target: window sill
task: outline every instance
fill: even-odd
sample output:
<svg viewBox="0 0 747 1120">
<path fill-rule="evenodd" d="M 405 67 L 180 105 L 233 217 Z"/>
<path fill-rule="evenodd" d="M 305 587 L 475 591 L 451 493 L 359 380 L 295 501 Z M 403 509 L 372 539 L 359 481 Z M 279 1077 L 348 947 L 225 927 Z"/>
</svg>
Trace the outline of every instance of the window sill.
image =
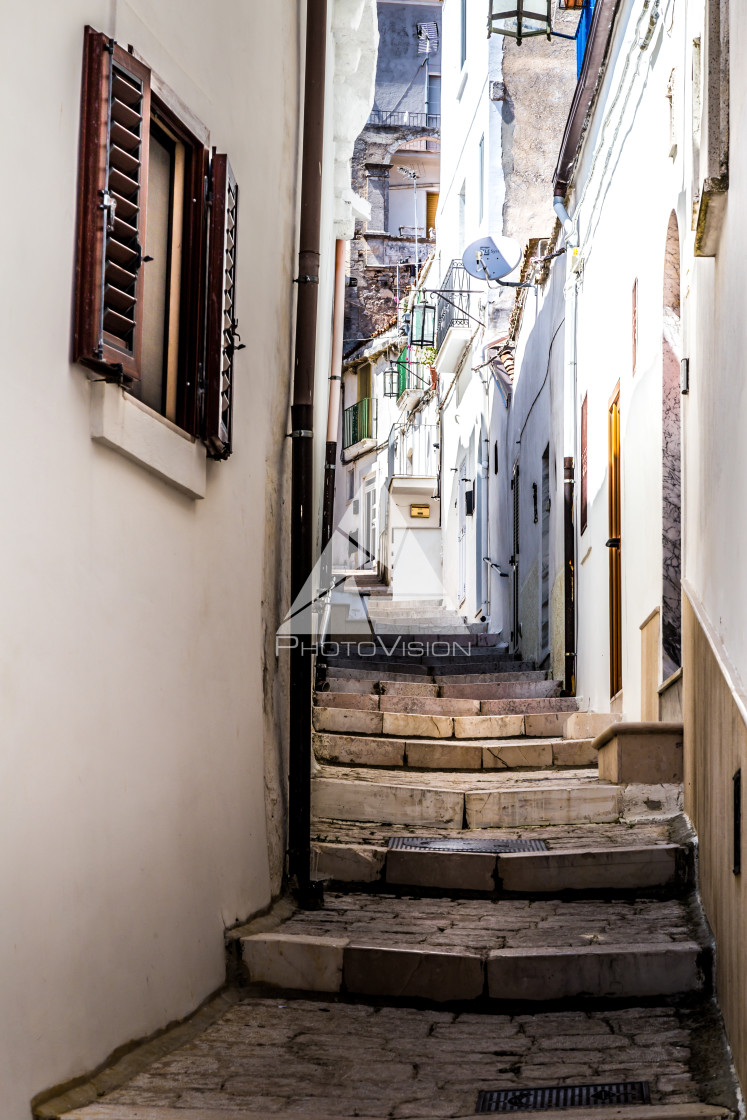
<svg viewBox="0 0 747 1120">
<path fill-rule="evenodd" d="M 115 383 L 91 382 L 91 400 L 90 419 L 92 440 L 116 451 L 192 498 L 204 498 L 206 491 L 206 450 L 204 445 L 137 400 Z"/>
</svg>

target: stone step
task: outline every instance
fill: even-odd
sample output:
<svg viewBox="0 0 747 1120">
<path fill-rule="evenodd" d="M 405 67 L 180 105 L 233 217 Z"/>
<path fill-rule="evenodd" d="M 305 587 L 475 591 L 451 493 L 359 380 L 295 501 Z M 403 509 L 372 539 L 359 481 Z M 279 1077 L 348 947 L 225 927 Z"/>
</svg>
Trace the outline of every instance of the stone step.
<svg viewBox="0 0 747 1120">
<path fill-rule="evenodd" d="M 378 693 L 396 696 L 436 696 L 487 700 L 496 700 L 493 686 L 526 680 L 525 674 L 506 673 L 492 676 L 490 682 L 456 686 L 449 684 L 438 685 L 426 682 L 428 678 L 410 682 L 392 678 L 396 675 L 389 673 L 389 679 L 382 679 L 368 674 L 363 679 L 357 676 L 345 677 L 336 675 L 336 670 L 320 682 L 319 691 L 325 693 L 352 693 L 369 694 Z M 575 697 L 539 697 L 539 706 L 525 710 L 540 711 L 577 711 L 577 701 Z"/>
<path fill-rule="evenodd" d="M 312 814 L 314 818 L 420 826 L 436 826 L 455 830 L 579 823 L 616 821 L 622 814 L 625 806 L 625 792 L 621 787 L 599 781 L 592 770 L 511 772 L 503 770 L 450 773 L 441 771 L 414 773 L 401 769 L 356 768 L 348 770 L 325 763 L 317 763 L 311 785 Z"/>
<path fill-rule="evenodd" d="M 447 770 L 483 770 L 536 769 L 593 767 L 597 760 L 592 740 L 538 739 L 525 738 L 494 741 L 462 741 L 431 739 L 412 739 L 313 732 L 313 747 L 318 761 L 338 765 L 374 767 L 408 767 L 412 769 Z"/>
<path fill-rule="evenodd" d="M 419 737 L 450 739 L 496 739 L 515 738 L 525 735 L 532 737 L 565 736 L 565 726 L 572 713 L 556 712 L 529 714 L 467 715 L 425 714 L 384 710 L 360 710 L 356 708 L 333 706 L 315 706 L 312 710 L 313 730 L 350 734 Z M 450 704 L 469 704 L 464 701 L 451 701 Z M 435 698 L 430 704 L 439 703 Z"/>
<path fill-rule="evenodd" d="M 401 695 L 385 692 L 381 695 L 368 691 L 323 691 L 314 693 L 314 702 L 317 707 L 342 708 L 363 711 L 385 711 L 418 714 L 476 715 L 501 715 L 563 713 L 576 709 L 567 705 L 553 706 L 553 698 L 538 698 L 547 700 L 547 706 L 537 708 L 537 698 L 496 700 L 463 699 L 435 695 L 435 689 L 428 695 Z"/>
<path fill-rule="evenodd" d="M 688 907 L 680 901 L 641 900 L 615 901 L 502 900 L 426 898 L 404 900 L 385 894 L 368 895 L 327 892 L 323 910 L 297 911 L 273 929 L 264 921 L 262 930 L 241 936 L 242 957 L 250 982 L 288 989 L 437 1002 L 482 1000 L 529 1001 L 652 998 L 702 991 L 709 971 L 708 955 L 697 941 Z"/>
<path fill-rule="evenodd" d="M 477 633 L 467 630 L 459 636 L 458 645 L 463 648 L 474 650 L 485 648 L 491 649 L 495 653 L 508 659 L 517 660 L 508 651 L 508 647 L 497 634 Z M 406 645 L 410 639 L 409 627 L 403 630 L 387 632 L 386 643 L 388 647 L 395 644 Z M 351 634 L 344 632 L 327 634 L 326 642 L 331 645 L 347 643 L 352 640 Z M 418 642 L 440 642 L 443 635 L 438 629 L 426 634 L 418 636 Z M 374 633 L 379 633 L 379 625 L 374 623 Z M 447 640 L 452 640 L 453 634 L 446 634 Z"/>
<path fill-rule="evenodd" d="M 579 892 L 607 895 L 611 892 L 635 892 L 667 889 L 681 893 L 690 882 L 689 853 L 678 844 L 661 844 L 606 848 L 592 847 L 541 852 L 489 853 L 402 849 L 383 846 L 319 842 L 311 845 L 315 879 L 363 884 L 375 882 L 447 892 L 469 890 L 493 895 L 555 895 Z"/>
</svg>

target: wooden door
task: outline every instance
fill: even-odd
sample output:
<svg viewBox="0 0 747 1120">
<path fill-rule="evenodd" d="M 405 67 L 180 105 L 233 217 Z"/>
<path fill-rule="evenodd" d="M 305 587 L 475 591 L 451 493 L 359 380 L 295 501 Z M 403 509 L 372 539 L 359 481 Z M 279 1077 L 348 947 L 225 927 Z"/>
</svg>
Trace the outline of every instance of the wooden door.
<svg viewBox="0 0 747 1120">
<path fill-rule="evenodd" d="M 610 647 L 610 694 L 613 698 L 622 688 L 622 620 L 621 597 L 621 488 L 620 465 L 620 393 L 619 382 L 609 404 L 608 423 L 608 524 L 609 538 L 607 542 L 609 553 L 609 625 Z"/>
</svg>

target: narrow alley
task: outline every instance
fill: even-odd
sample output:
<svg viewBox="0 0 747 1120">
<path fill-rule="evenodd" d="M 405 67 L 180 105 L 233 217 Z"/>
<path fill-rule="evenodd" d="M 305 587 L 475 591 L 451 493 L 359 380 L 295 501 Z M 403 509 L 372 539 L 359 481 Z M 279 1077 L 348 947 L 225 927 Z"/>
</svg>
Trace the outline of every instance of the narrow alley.
<svg viewBox="0 0 747 1120">
<path fill-rule="evenodd" d="M 0 636 L 0 1120 L 459 1120 L 490 1113 L 586 1120 L 747 1120 L 747 891 L 744 792 L 747 769 L 747 485 L 744 276 L 747 253 L 747 3 L 731 0 L 36 0 L 4 11 L 0 72 L 8 163 L 0 205 L 3 440 Z"/>
<path fill-rule="evenodd" d="M 348 576 L 369 603 L 370 643 L 329 636 L 318 674 L 313 713 L 312 845 L 315 876 L 326 884 L 322 908 L 301 910 L 289 897 L 228 937 L 236 985 L 214 1021 L 89 1107 L 38 1113 L 70 1120 L 242 1120 L 261 1115 L 286 1120 L 464 1118 L 480 1113 L 563 1108 L 567 1114 L 633 1120 L 714 1120 L 736 1111 L 736 1093 L 717 1007 L 712 997 L 712 945 L 695 891 L 695 848 L 681 811 L 681 726 L 620 724 L 614 716 L 579 711 L 576 699 L 560 696 L 562 686 L 484 633 L 471 633 L 457 614 L 432 601 L 393 601 L 368 573 Z"/>
</svg>

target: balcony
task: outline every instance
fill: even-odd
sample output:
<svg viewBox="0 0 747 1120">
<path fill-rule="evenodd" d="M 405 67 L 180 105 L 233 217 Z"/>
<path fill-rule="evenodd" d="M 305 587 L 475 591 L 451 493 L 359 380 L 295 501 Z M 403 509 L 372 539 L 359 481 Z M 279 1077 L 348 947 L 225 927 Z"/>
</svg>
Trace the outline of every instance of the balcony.
<svg viewBox="0 0 747 1120">
<path fill-rule="evenodd" d="M 437 336 L 436 347 L 439 351 L 450 328 L 457 326 L 469 327 L 470 321 L 469 315 L 470 291 L 472 279 L 464 267 L 460 259 L 452 261 L 440 288 L 446 295 L 437 299 Z"/>
<path fill-rule="evenodd" d="M 399 435 L 397 442 L 393 475 L 398 476 L 418 476 L 435 477 L 438 471 L 439 461 L 438 438 L 438 424 L 421 424 L 417 427 L 409 427 L 405 433 Z"/>
<path fill-rule="evenodd" d="M 373 109 L 370 114 L 367 122 L 368 126 L 398 128 L 402 127 L 413 128 L 421 128 L 440 132 L 441 115 L 404 111 L 388 111 Z"/>
<path fill-rule="evenodd" d="M 431 383 L 430 367 L 419 361 L 414 356 L 414 352 L 405 346 L 397 359 L 384 373 L 384 396 L 399 400 L 406 391 L 413 390 L 419 390 L 422 397 L 422 391 L 429 388 Z"/>
<path fill-rule="evenodd" d="M 344 410 L 343 417 L 343 449 L 346 449 L 366 439 L 376 440 L 377 418 L 377 402 L 375 398 L 365 398 Z"/>
</svg>

